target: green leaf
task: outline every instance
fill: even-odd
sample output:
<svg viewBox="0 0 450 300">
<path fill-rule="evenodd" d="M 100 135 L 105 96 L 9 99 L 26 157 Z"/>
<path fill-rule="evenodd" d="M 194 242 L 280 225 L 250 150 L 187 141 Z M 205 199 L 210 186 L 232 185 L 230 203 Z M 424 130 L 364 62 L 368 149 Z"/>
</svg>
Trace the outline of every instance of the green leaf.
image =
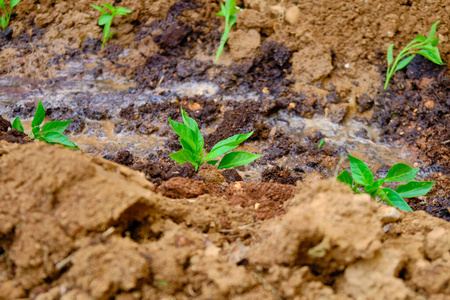
<svg viewBox="0 0 450 300">
<path fill-rule="evenodd" d="M 24 129 L 19 117 L 16 117 L 13 122 L 12 124 L 12 128 L 22 132 L 24 132 Z"/>
<path fill-rule="evenodd" d="M 67 147 L 79 149 L 77 145 L 72 142 L 68 137 L 60 133 L 56 132 L 49 132 L 44 135 L 43 134 L 43 139 L 47 142 L 51 144 L 59 144 Z"/>
<path fill-rule="evenodd" d="M 429 45 L 433 46 L 431 47 L 436 47 L 439 42 L 440 39 L 435 39 L 431 41 Z"/>
<path fill-rule="evenodd" d="M 34 118 L 33 118 L 31 126 L 33 127 L 38 126 L 42 123 L 45 117 L 45 109 L 41 102 L 42 101 L 39 101 Z"/>
<path fill-rule="evenodd" d="M 220 3 L 221 9 L 222 10 L 215 14 L 218 16 L 221 16 L 225 18 L 226 18 L 226 16 L 227 12 L 225 7 L 223 3 L 221 1 Z"/>
<path fill-rule="evenodd" d="M 415 56 L 416 55 L 411 55 L 406 58 L 402 59 L 397 65 L 394 71 L 395 72 L 396 72 L 406 67 L 412 60 Z"/>
<path fill-rule="evenodd" d="M 199 151 L 203 149 L 204 143 L 204 139 L 199 130 L 199 128 L 197 122 L 193 119 L 189 117 L 185 111 L 181 108 L 180 107 L 182 114 L 183 123 L 187 126 L 192 130 L 193 130 L 196 137 L 197 138 L 193 141 L 195 142 L 197 151 Z"/>
<path fill-rule="evenodd" d="M 393 58 L 393 54 L 394 44 L 391 44 L 388 49 L 387 54 L 387 60 L 388 66 L 392 66 L 391 65 L 394 59 Z"/>
<path fill-rule="evenodd" d="M 113 17 L 112 16 L 111 14 L 102 14 L 104 15 L 100 16 L 98 23 L 98 25 L 102 26 L 103 25 L 107 24 L 111 22 Z"/>
<path fill-rule="evenodd" d="M 132 11 L 123 7 L 119 7 L 121 6 L 117 7 L 116 12 L 117 14 L 126 15 L 130 13 L 132 13 Z"/>
<path fill-rule="evenodd" d="M 3 31 L 7 26 L 8 25 L 4 16 L 0 17 L 0 26 L 2 27 Z"/>
<path fill-rule="evenodd" d="M 192 148 L 191 144 L 190 144 L 184 139 L 180 137 L 179 140 L 180 144 L 181 144 L 183 149 L 187 150 L 193 153 L 196 153 L 196 149 L 194 148 Z"/>
<path fill-rule="evenodd" d="M 169 155 L 169 157 L 177 162 L 177 163 L 182 164 L 186 162 L 190 162 L 194 164 L 195 164 L 195 159 L 193 155 L 189 150 L 184 149 L 179 151 L 178 151 Z"/>
<path fill-rule="evenodd" d="M 317 148 L 319 149 L 323 146 L 325 142 L 325 138 L 322 138 L 318 144 Z"/>
<path fill-rule="evenodd" d="M 348 154 L 347 156 L 349 157 L 352 175 L 353 179 L 356 183 L 364 186 L 368 186 L 372 184 L 374 180 L 373 174 L 366 164 L 362 161 Z"/>
<path fill-rule="evenodd" d="M 401 197 L 408 198 L 416 197 L 425 195 L 430 191 L 433 186 L 435 182 L 433 181 L 422 181 L 424 182 L 411 181 L 404 185 L 400 185 L 397 189 L 396 191 Z"/>
<path fill-rule="evenodd" d="M 191 149 L 194 149 L 196 154 L 198 152 L 197 145 L 196 140 L 197 142 L 197 136 L 195 132 L 186 125 L 182 123 L 179 123 L 174 121 L 169 118 L 169 122 L 173 130 L 189 145 Z"/>
<path fill-rule="evenodd" d="M 1 7 L 6 10 L 6 6 L 4 0 L 0 0 L 0 7 Z"/>
<path fill-rule="evenodd" d="M 101 5 L 105 7 L 108 9 L 113 13 L 115 12 L 115 9 L 111 4 L 105 3 Z"/>
<path fill-rule="evenodd" d="M 211 161 L 206 161 L 207 164 L 211 165 L 215 165 L 219 160 L 209 160 Z"/>
<path fill-rule="evenodd" d="M 387 198 L 393 204 L 391 205 L 400 209 L 408 212 L 412 212 L 413 211 L 406 201 L 395 191 L 389 188 L 383 188 L 382 190 L 384 191 Z"/>
<path fill-rule="evenodd" d="M 415 43 L 425 43 L 427 39 L 425 36 L 418 34 L 420 35 L 417 35 L 415 39 L 411 42 L 410 42 L 408 46 L 409 46 Z M 414 48 L 413 46 L 412 48 Z"/>
<path fill-rule="evenodd" d="M 379 179 L 375 181 L 370 185 L 365 187 L 364 189 L 366 193 L 371 194 L 373 194 L 385 181 L 385 179 Z"/>
<path fill-rule="evenodd" d="M 231 15 L 229 18 L 229 28 L 230 28 L 236 23 L 237 19 L 237 15 Z M 228 39 L 228 36 L 227 37 Z"/>
<path fill-rule="evenodd" d="M 432 41 L 435 39 L 436 29 L 437 31 L 437 25 L 438 25 L 440 21 L 439 20 L 437 21 L 433 24 L 431 28 L 428 36 L 427 41 L 431 42 Z"/>
<path fill-rule="evenodd" d="M 431 47 L 430 45 L 430 48 L 424 49 L 419 50 L 418 53 L 419 54 L 425 57 L 434 63 L 440 65 L 445 65 L 442 60 L 440 56 L 439 51 L 436 47 Z"/>
<path fill-rule="evenodd" d="M 241 166 L 252 162 L 262 156 L 243 151 L 236 151 L 227 154 L 223 157 L 217 168 L 220 169 L 227 169 L 229 168 Z"/>
<path fill-rule="evenodd" d="M 32 128 L 33 139 L 35 139 L 39 137 L 40 135 L 40 127 L 38 126 L 36 126 Z"/>
<path fill-rule="evenodd" d="M 349 171 L 345 170 L 341 172 L 337 177 L 338 180 L 351 186 L 352 188 L 353 186 L 353 180 L 351 176 Z"/>
<path fill-rule="evenodd" d="M 238 134 L 230 137 L 215 144 L 211 150 L 211 151 L 205 158 L 205 160 L 209 160 L 217 157 L 236 148 L 243 142 L 248 139 L 252 135 L 254 131 L 251 132 L 246 134 Z"/>
<path fill-rule="evenodd" d="M 393 166 L 389 169 L 388 173 L 385 178 L 386 183 L 387 182 L 394 182 L 409 181 L 414 180 L 414 178 L 419 170 L 419 168 L 413 168 L 403 163 L 398 163 Z"/>
<path fill-rule="evenodd" d="M 21 0 L 11 0 L 10 3 L 10 7 L 12 8 L 16 6 L 20 1 Z"/>
<path fill-rule="evenodd" d="M 95 5 L 90 4 L 92 5 L 90 6 L 97 10 L 103 13 L 103 14 L 107 14 L 106 10 L 99 6 Z"/>
<path fill-rule="evenodd" d="M 73 120 L 69 120 L 67 121 L 53 121 L 49 122 L 42 126 L 42 128 L 41 133 L 45 135 L 45 133 L 52 132 L 56 132 L 62 134 L 72 121 Z"/>
</svg>

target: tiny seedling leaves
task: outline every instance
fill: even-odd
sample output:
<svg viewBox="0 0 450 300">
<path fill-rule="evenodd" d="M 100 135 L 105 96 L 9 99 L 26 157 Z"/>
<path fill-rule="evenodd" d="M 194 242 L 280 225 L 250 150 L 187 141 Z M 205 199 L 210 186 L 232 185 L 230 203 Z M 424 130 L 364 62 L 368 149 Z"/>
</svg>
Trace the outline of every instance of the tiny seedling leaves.
<svg viewBox="0 0 450 300">
<path fill-rule="evenodd" d="M 249 138 L 253 133 L 254 131 L 251 132 L 246 134 L 238 134 L 230 137 L 215 144 L 211 151 L 205 158 L 205 160 L 209 160 L 215 158 L 232 150 L 236 148 L 243 142 Z"/>
<path fill-rule="evenodd" d="M 392 77 L 394 73 L 406 67 L 412 60 L 416 54 L 420 54 L 434 63 L 440 65 L 444 65 L 440 56 L 438 48 L 436 47 L 439 41 L 440 40 L 435 38 L 437 26 L 439 22 L 439 20 L 433 24 L 429 33 L 428 37 L 419 34 L 401 51 L 397 57 L 393 61 L 393 45 L 389 46 L 387 54 L 387 60 L 388 66 L 386 75 L 386 79 L 384 87 L 385 91 L 387 89 L 389 82 Z"/>
<path fill-rule="evenodd" d="M 19 117 L 16 117 L 13 122 L 12 124 L 12 128 L 22 132 L 24 132 L 24 129 Z"/>
<path fill-rule="evenodd" d="M 353 186 L 353 180 L 349 171 L 345 170 L 341 172 L 337 177 L 338 180 L 351 186 L 352 188 Z"/>
<path fill-rule="evenodd" d="M 394 71 L 395 72 L 400 70 L 406 67 L 412 60 L 413 58 L 414 60 L 415 55 L 411 55 L 404 59 L 399 62 L 396 67 Z"/>
<path fill-rule="evenodd" d="M 44 134 L 45 134 L 49 132 L 56 132 L 62 134 L 66 129 L 72 121 L 73 120 L 69 120 L 67 121 L 52 121 L 45 124 L 42 127 L 41 133 Z"/>
<path fill-rule="evenodd" d="M 112 37 L 114 33 L 110 30 L 113 20 L 114 16 L 119 15 L 124 15 L 124 16 L 130 13 L 132 13 L 132 11 L 123 7 L 118 7 L 116 10 L 111 4 L 105 3 L 101 5 L 106 8 L 110 11 L 109 13 L 103 8 L 99 6 L 90 4 L 92 5 L 90 6 L 102 13 L 98 21 L 98 25 L 103 26 L 103 38 L 102 49 L 104 49 L 107 40 L 111 38 Z"/>
<path fill-rule="evenodd" d="M 228 38 L 228 36 L 232 26 L 236 23 L 237 18 L 236 13 L 242 9 L 236 7 L 236 1 L 234 0 L 226 0 L 225 5 L 222 3 L 220 3 L 221 9 L 222 10 L 215 14 L 224 18 L 225 18 L 225 28 L 223 34 L 222 33 L 220 44 L 218 50 L 217 48 L 216 57 L 214 64 L 216 64 L 223 50 Z"/>
<path fill-rule="evenodd" d="M 39 101 L 34 118 L 33 118 L 31 126 L 33 127 L 40 126 L 44 120 L 45 116 L 45 109 L 41 102 L 42 101 Z"/>
<path fill-rule="evenodd" d="M 102 14 L 104 15 L 100 16 L 98 23 L 98 25 L 104 25 L 110 22 L 112 18 L 112 15 L 108 14 Z"/>
<path fill-rule="evenodd" d="M 63 121 L 52 121 L 45 124 L 40 128 L 45 116 L 45 109 L 40 100 L 34 117 L 32 121 L 32 130 L 29 137 L 35 140 L 40 140 L 46 142 L 50 144 L 59 144 L 70 148 L 79 149 L 77 145 L 72 142 L 68 137 L 63 135 L 63 133 L 72 121 L 73 120 Z M 14 129 L 24 132 L 24 129 L 19 117 L 16 117 L 13 122 L 12 127 Z"/>
<path fill-rule="evenodd" d="M 92 5 L 90 6 L 97 10 L 103 13 L 103 14 L 107 14 L 106 10 L 99 6 L 95 5 L 90 4 Z"/>
<path fill-rule="evenodd" d="M 411 208 L 403 198 L 395 191 L 389 188 L 383 188 L 382 191 L 386 193 L 385 194 L 387 198 L 392 204 L 394 206 L 400 209 L 405 211 L 412 212 L 413 210 Z"/>
<path fill-rule="evenodd" d="M 393 62 L 393 52 L 394 44 L 391 44 L 388 49 L 387 54 L 387 58 L 388 66 L 390 66 Z"/>
<path fill-rule="evenodd" d="M 401 197 L 408 198 L 416 197 L 425 195 L 426 194 L 430 191 L 433 186 L 435 182 L 433 181 L 426 181 L 422 182 L 412 181 L 404 185 L 400 185 L 396 190 L 396 191 Z"/>
<path fill-rule="evenodd" d="M 372 194 L 378 190 L 378 188 L 382 186 L 382 185 L 385 181 L 385 178 L 374 181 L 371 185 L 365 187 L 364 189 L 366 193 L 371 194 Z"/>
<path fill-rule="evenodd" d="M 220 169 L 227 169 L 229 168 L 241 166 L 252 162 L 262 156 L 250 153 L 243 151 L 235 151 L 225 155 L 220 162 L 217 168 Z"/>
<path fill-rule="evenodd" d="M 10 3 L 10 7 L 12 8 L 16 6 L 20 1 L 21 0 L 11 0 Z"/>
<path fill-rule="evenodd" d="M 428 41 L 430 42 L 434 40 L 435 38 L 437 28 L 437 24 L 438 25 L 440 21 L 439 20 L 435 22 L 432 26 L 429 33 L 427 40 Z"/>
<path fill-rule="evenodd" d="M 205 152 L 203 149 L 204 143 L 204 139 L 195 120 L 189 117 L 185 111 L 181 108 L 183 123 L 176 122 L 169 118 L 169 122 L 173 130 L 180 136 L 179 140 L 182 146 L 183 150 L 171 154 L 170 157 L 180 164 L 187 162 L 191 162 L 194 166 L 196 171 L 204 163 L 215 165 L 219 160 L 214 159 L 234 149 L 251 136 L 253 132 L 235 135 L 217 143 L 213 147 L 208 155 L 204 158 Z M 260 157 L 261 156 L 242 151 L 228 153 L 224 156 L 218 167 L 222 169 L 227 168 L 244 165 L 251 162 Z"/>
<path fill-rule="evenodd" d="M 377 196 L 390 205 L 406 211 L 412 211 L 412 210 L 403 198 L 408 198 L 421 196 L 427 194 L 431 189 L 434 183 L 433 181 L 418 182 L 413 180 L 419 170 L 418 168 L 413 168 L 403 163 L 399 163 L 390 168 L 386 177 L 373 181 L 373 175 L 365 163 L 360 160 L 348 155 L 351 167 L 351 174 L 346 169 L 337 176 L 338 180 L 349 185 L 353 191 L 359 194 L 361 192 L 358 188 L 358 184 L 364 185 L 364 191 L 370 195 L 374 200 Z M 389 188 L 383 187 L 384 182 L 400 182 L 405 181 L 409 183 L 398 186 L 397 190 L 395 191 Z M 357 182 L 354 186 L 353 181 Z"/>
<path fill-rule="evenodd" d="M 60 133 L 56 132 L 49 132 L 43 136 L 43 138 L 47 143 L 54 144 L 59 144 L 68 147 L 72 148 L 79 149 L 77 145 L 70 141 L 70 139 L 66 136 Z"/>
<path fill-rule="evenodd" d="M 348 155 L 350 162 L 351 169 L 353 180 L 358 184 L 365 186 L 371 185 L 373 183 L 374 179 L 372 172 L 364 162 L 350 155 Z"/>
<path fill-rule="evenodd" d="M 184 149 L 180 150 L 180 151 L 170 154 L 169 157 L 177 162 L 177 163 L 182 164 L 187 163 L 185 162 L 190 162 L 194 164 L 194 166 L 196 165 L 195 158 L 192 153 L 191 151 Z"/>
<path fill-rule="evenodd" d="M 390 168 L 387 175 L 386 174 L 385 181 L 388 182 L 393 182 L 410 181 L 414 180 L 414 179 L 416 175 L 419 170 L 419 168 L 413 168 L 403 163 L 398 163 Z"/>
<path fill-rule="evenodd" d="M 101 5 L 105 7 L 108 9 L 113 13 L 115 12 L 115 9 L 111 4 L 105 3 Z"/>
</svg>

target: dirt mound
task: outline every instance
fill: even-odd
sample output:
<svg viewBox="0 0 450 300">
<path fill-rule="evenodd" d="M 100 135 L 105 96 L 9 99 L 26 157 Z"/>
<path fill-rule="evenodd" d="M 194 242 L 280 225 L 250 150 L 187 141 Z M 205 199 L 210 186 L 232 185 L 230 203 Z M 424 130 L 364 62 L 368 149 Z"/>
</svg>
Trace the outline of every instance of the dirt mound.
<svg viewBox="0 0 450 300">
<path fill-rule="evenodd" d="M 0 299 L 27 297 L 37 299 L 108 299 L 114 296 L 118 299 L 160 299 L 171 295 L 178 299 L 352 299 L 444 299 L 450 296 L 450 224 L 421 212 L 399 213 L 396 209 L 375 203 L 368 196 L 352 194 L 346 186 L 334 181 L 320 181 L 310 185 L 298 184 L 293 198 L 284 203 L 285 214 L 257 222 L 244 204 L 234 205 L 224 196 L 219 197 L 203 194 L 195 198 L 171 199 L 155 192 L 155 185 L 145 180 L 144 175 L 115 163 L 58 147 L 37 143 L 23 145 L 0 142 L 0 266 Z"/>
</svg>

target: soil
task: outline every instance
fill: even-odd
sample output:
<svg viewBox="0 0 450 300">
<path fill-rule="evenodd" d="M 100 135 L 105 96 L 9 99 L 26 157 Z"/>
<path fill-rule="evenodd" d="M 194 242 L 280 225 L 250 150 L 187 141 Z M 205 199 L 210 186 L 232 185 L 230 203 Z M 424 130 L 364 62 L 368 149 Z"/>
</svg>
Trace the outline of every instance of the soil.
<svg viewBox="0 0 450 300">
<path fill-rule="evenodd" d="M 133 11 L 129 16 L 116 16 L 113 23 L 114 36 L 101 51 L 101 28 L 97 24 L 99 12 L 90 7 L 91 1 L 22 1 L 15 7 L 9 28 L 0 33 L 0 287 L 0 299 L 416 299 L 448 299 L 450 292 L 450 72 L 417 55 L 408 67 L 396 73 L 384 92 L 386 50 L 392 42 L 396 53 L 418 34 L 426 34 L 433 23 L 439 19 L 438 46 L 444 63 L 450 60 L 448 29 L 450 10 L 445 1 L 264 1 L 256 0 L 236 1 L 242 9 L 217 66 L 213 64 L 223 29 L 223 19 L 216 16 L 220 1 L 202 0 L 137 1 L 129 0 L 113 1 Z M 356 195 L 332 177 L 350 164 L 342 158 L 347 152 L 368 162 L 377 177 L 385 175 L 392 164 L 403 161 L 421 169 L 417 179 L 437 181 L 429 194 L 408 200 L 415 213 L 405 213 L 372 200 L 366 195 Z M 168 155 L 182 148 L 166 119 L 181 120 L 180 106 L 197 121 L 205 137 L 206 150 L 228 136 L 255 131 L 251 138 L 238 149 L 264 155 L 249 165 L 222 171 L 208 165 L 196 172 L 191 164 L 177 165 Z M 81 152 L 35 142 L 10 126 L 16 116 L 29 121 L 39 100 L 45 104 L 47 120 L 73 120 L 68 129 L 68 137 L 80 140 Z M 324 147 L 316 147 L 325 138 Z"/>
</svg>

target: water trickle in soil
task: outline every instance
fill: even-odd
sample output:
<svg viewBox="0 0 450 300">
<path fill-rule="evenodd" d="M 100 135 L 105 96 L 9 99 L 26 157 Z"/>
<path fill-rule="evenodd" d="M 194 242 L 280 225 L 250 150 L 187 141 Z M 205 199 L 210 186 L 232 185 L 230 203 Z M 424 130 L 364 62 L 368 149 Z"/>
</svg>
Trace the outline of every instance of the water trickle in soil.
<svg viewBox="0 0 450 300">
<path fill-rule="evenodd" d="M 162 84 L 153 90 L 137 90 L 135 82 L 125 82 L 103 75 L 96 78 L 90 73 L 81 75 L 87 66 L 79 63 L 66 66 L 69 68 L 60 72 L 54 81 L 41 84 L 17 78 L 5 77 L 0 82 L 4 90 L 0 98 L 0 114 L 12 119 L 19 114 L 23 120 L 27 133 L 29 128 L 36 103 L 41 100 L 50 114 L 50 119 L 74 119 L 69 136 L 83 151 L 102 156 L 113 156 L 117 151 L 126 149 L 136 156 L 143 158 L 159 149 L 164 149 L 171 131 L 165 118 L 155 118 L 150 124 L 134 126 L 120 127 L 117 122 L 120 118 L 121 110 L 133 105 L 138 108 L 149 103 L 177 103 L 181 97 L 203 97 L 217 101 L 221 98 L 223 103 L 233 100 L 240 103 L 249 100 L 254 100 L 257 95 L 253 93 L 223 96 L 219 94 L 219 88 L 215 83 L 201 82 L 193 82 L 171 85 Z M 328 118 L 320 117 L 309 119 L 299 117 L 288 111 L 282 110 L 263 120 L 268 127 L 285 133 L 295 145 L 306 144 L 312 147 L 310 136 L 318 133 L 325 138 L 323 149 L 333 149 L 338 159 L 322 162 L 322 167 L 293 151 L 288 154 L 260 164 L 255 163 L 239 171 L 245 180 L 258 180 L 260 175 L 267 167 L 278 166 L 294 169 L 302 168 L 302 172 L 309 173 L 315 170 L 327 178 L 333 176 L 339 156 L 346 151 L 363 159 L 370 165 L 393 164 L 403 162 L 411 165 L 414 163 L 409 153 L 396 145 L 379 143 L 379 129 L 368 126 L 354 120 L 350 120 L 342 124 L 333 123 Z M 261 140 L 248 142 L 236 150 L 244 150 L 264 154 L 267 141 Z M 216 130 L 222 117 L 217 115 L 216 121 L 200 128 L 205 136 Z M 228 108 L 222 106 L 220 115 Z M 192 110 L 196 107 L 194 103 Z"/>
</svg>

